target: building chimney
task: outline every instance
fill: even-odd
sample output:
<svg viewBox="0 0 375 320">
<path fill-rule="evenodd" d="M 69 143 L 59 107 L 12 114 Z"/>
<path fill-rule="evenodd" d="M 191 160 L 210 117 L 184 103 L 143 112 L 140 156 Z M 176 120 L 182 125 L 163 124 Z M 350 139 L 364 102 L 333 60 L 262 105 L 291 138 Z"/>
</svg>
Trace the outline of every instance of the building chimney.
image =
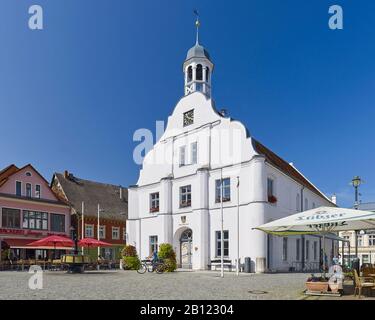
<svg viewBox="0 0 375 320">
<path fill-rule="evenodd" d="M 331 198 L 331 201 L 335 204 L 337 204 L 337 198 L 336 194 L 333 194 Z"/>
<path fill-rule="evenodd" d="M 64 178 L 67 179 L 69 178 L 69 172 L 70 171 L 66 170 L 64 172 Z"/>
<path fill-rule="evenodd" d="M 123 193 L 122 195 L 123 192 L 121 184 L 119 187 L 120 189 L 120 197 L 121 201 L 123 198 Z"/>
</svg>

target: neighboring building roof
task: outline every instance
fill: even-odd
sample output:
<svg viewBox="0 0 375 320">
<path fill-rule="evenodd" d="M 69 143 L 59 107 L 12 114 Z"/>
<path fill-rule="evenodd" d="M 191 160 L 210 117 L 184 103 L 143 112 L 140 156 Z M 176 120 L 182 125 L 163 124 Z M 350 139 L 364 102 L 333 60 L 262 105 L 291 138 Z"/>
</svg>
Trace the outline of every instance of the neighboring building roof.
<svg viewBox="0 0 375 320">
<path fill-rule="evenodd" d="M 262 144 L 258 141 L 252 138 L 254 147 L 257 152 L 265 156 L 267 162 L 268 162 L 275 167 L 305 187 L 319 196 L 323 197 L 328 201 L 334 204 L 332 201 L 317 188 L 293 166 L 284 160 Z"/>
<path fill-rule="evenodd" d="M 18 171 L 19 171 L 19 168 L 13 164 L 10 165 L 0 171 L 0 186 L 1 186 L 7 181 L 8 177 L 12 175 Z"/>
<path fill-rule="evenodd" d="M 369 202 L 367 203 L 361 203 L 358 205 L 358 209 L 361 210 L 370 211 L 374 211 L 375 213 L 375 202 Z"/>
<path fill-rule="evenodd" d="M 20 168 L 13 164 L 12 164 L 7 167 L 1 170 L 0 173 L 0 187 L 5 184 L 12 175 L 28 167 L 30 167 L 36 174 L 40 176 L 43 181 L 47 184 L 47 187 L 49 185 L 48 181 L 30 164 L 28 164 Z M 57 200 L 55 200 L 57 201 L 40 198 L 42 199 L 36 198 L 31 198 L 23 196 L 18 196 L 10 194 L 7 194 L 1 193 L 0 196 L 3 197 L 11 198 L 16 199 L 20 199 L 39 202 L 55 204 L 63 205 L 67 206 L 67 202 L 63 199 L 61 198 L 51 189 L 52 193 L 53 193 Z"/>
<path fill-rule="evenodd" d="M 55 179 L 57 179 L 62 192 L 77 213 L 81 214 L 82 202 L 84 202 L 84 214 L 87 216 L 97 217 L 97 211 L 98 203 L 104 211 L 100 212 L 100 217 L 104 219 L 119 220 L 124 221 L 127 219 L 128 209 L 128 193 L 127 189 L 120 186 L 95 182 L 94 181 L 84 180 L 66 172 L 65 174 L 55 173 L 52 183 L 53 184 Z M 120 187 L 122 190 L 122 200 L 120 197 Z"/>
</svg>

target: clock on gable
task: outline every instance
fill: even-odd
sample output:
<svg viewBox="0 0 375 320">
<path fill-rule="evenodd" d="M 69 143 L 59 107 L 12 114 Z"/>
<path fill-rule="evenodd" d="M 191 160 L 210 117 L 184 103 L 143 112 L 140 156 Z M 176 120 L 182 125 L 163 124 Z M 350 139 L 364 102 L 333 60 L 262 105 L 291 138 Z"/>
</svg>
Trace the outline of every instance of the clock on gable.
<svg viewBox="0 0 375 320">
<path fill-rule="evenodd" d="M 194 109 L 188 111 L 183 114 L 183 125 L 184 127 L 193 124 L 194 120 Z"/>
</svg>

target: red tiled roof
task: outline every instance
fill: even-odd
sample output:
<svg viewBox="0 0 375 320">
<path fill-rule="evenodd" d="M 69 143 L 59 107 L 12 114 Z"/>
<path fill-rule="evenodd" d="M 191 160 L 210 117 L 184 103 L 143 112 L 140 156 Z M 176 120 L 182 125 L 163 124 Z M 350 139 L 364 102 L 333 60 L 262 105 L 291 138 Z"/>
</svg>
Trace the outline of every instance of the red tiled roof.
<svg viewBox="0 0 375 320">
<path fill-rule="evenodd" d="M 266 161 L 296 181 L 300 184 L 305 187 L 319 196 L 324 198 L 330 201 L 326 196 L 311 183 L 300 173 L 290 164 L 277 155 L 258 141 L 252 138 L 255 149 L 258 153 L 263 155 L 266 157 Z"/>
</svg>

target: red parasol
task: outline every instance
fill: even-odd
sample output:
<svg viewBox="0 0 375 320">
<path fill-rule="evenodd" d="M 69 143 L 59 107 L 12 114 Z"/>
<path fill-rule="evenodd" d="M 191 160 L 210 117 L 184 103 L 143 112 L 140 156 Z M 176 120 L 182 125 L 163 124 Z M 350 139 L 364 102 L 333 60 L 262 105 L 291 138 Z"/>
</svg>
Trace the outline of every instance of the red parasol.
<svg viewBox="0 0 375 320">
<path fill-rule="evenodd" d="M 88 247 L 86 248 L 93 247 L 99 247 L 112 246 L 112 244 L 105 242 L 92 238 L 83 238 L 85 239 L 81 239 L 78 243 L 78 246 L 83 247 Z"/>
<path fill-rule="evenodd" d="M 63 247 L 72 247 L 74 246 L 74 242 L 70 239 L 69 238 L 60 236 L 53 235 L 27 244 L 27 246 L 34 247 L 48 247 L 50 246 L 56 248 L 56 246 Z"/>
</svg>

